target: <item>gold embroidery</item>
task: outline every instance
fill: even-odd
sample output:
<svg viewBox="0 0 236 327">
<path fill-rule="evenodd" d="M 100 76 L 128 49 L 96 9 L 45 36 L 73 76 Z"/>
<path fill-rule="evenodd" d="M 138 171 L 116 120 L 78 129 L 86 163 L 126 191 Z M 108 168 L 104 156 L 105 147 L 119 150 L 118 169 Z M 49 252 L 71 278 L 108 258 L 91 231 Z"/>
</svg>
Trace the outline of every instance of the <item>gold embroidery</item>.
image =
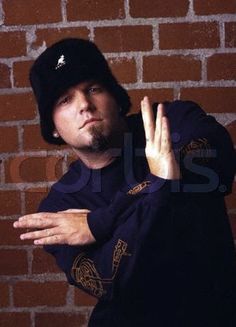
<svg viewBox="0 0 236 327">
<path fill-rule="evenodd" d="M 116 243 L 113 254 L 112 267 L 112 278 L 101 278 L 98 272 L 95 267 L 94 262 L 90 259 L 86 258 L 85 253 L 80 254 L 75 260 L 71 270 L 72 278 L 85 289 L 86 289 L 92 294 L 97 297 L 100 297 L 107 292 L 104 289 L 104 284 L 111 284 L 117 273 L 121 260 L 124 255 L 128 256 L 132 255 L 125 252 L 128 246 L 126 242 L 120 239 Z"/>
<path fill-rule="evenodd" d="M 210 146 L 207 139 L 205 138 L 200 138 L 196 140 L 193 140 L 188 144 L 184 146 L 180 149 L 180 153 L 183 158 L 186 154 L 198 154 L 198 157 L 196 158 L 200 158 L 202 161 L 207 162 L 209 161 L 210 153 Z"/>
<path fill-rule="evenodd" d="M 80 284 L 86 289 L 90 291 L 93 294 L 98 297 L 101 297 L 104 293 L 103 287 L 100 276 L 99 275 L 94 265 L 93 261 L 84 257 L 84 254 L 80 254 L 76 259 L 73 264 L 72 271 L 72 275 L 76 282 Z"/>
<path fill-rule="evenodd" d="M 134 195 L 140 192 L 145 188 L 149 186 L 152 183 L 149 181 L 145 181 L 137 185 L 128 191 L 127 194 L 132 195 Z"/>
<path fill-rule="evenodd" d="M 131 255 L 127 253 L 126 254 L 127 245 L 128 247 L 127 243 L 122 240 L 119 239 L 115 247 L 115 249 L 113 255 L 113 265 L 112 263 L 113 279 L 119 267 L 122 256 L 127 255 Z"/>
</svg>

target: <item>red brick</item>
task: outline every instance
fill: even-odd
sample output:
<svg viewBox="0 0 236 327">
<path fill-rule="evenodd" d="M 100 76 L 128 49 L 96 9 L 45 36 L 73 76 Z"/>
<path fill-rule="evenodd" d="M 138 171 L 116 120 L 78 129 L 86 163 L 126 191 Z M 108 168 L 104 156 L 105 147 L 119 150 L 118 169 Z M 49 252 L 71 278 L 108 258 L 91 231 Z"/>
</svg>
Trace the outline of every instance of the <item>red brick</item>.
<svg viewBox="0 0 236 327">
<path fill-rule="evenodd" d="M 29 71 L 31 66 L 33 62 L 31 61 L 22 61 L 18 62 L 15 62 L 13 65 L 14 87 L 28 87 L 30 86 L 29 77 Z"/>
<path fill-rule="evenodd" d="M 11 87 L 10 76 L 10 69 L 7 65 L 0 63 L 0 88 L 7 88 Z"/>
<path fill-rule="evenodd" d="M 124 6 L 124 0 L 113 0 L 112 2 L 109 0 L 79 0 L 81 1 L 73 0 L 67 0 L 67 19 L 70 21 L 85 20 L 92 21 L 90 20 L 117 19 L 121 19 L 125 17 Z"/>
<path fill-rule="evenodd" d="M 33 251 L 33 255 L 32 270 L 33 274 L 52 273 L 61 273 L 61 271 L 56 264 L 55 260 L 53 256 L 45 252 L 43 249 L 39 248 Z"/>
<path fill-rule="evenodd" d="M 236 239 L 236 214 L 229 214 L 230 223 L 234 239 Z"/>
<path fill-rule="evenodd" d="M 0 282 L 0 295 L 1 293 L 0 300 L 0 307 L 5 307 L 9 306 L 9 291 L 8 284 L 2 282 L 1 284 Z M 1 322 L 1 318 L 0 316 L 0 320 Z"/>
<path fill-rule="evenodd" d="M 5 121 L 33 119 L 36 117 L 36 107 L 34 101 L 34 99 L 31 93 L 24 93 L 20 94 L 13 94 L 9 95 L 9 94 L 0 95 L 0 109 L 1 107 L 0 116 L 0 121 Z"/>
<path fill-rule="evenodd" d="M 29 157 L 24 156 L 18 157 L 11 158 L 5 162 L 6 174 L 6 181 L 9 183 L 17 183 L 45 181 L 53 181 L 58 179 L 62 174 L 61 157 L 56 156 L 44 157 Z"/>
<path fill-rule="evenodd" d="M 61 306 L 66 304 L 66 296 L 68 288 L 67 282 L 33 282 L 28 281 L 24 282 L 19 282 L 14 285 L 13 294 L 13 299 L 15 307 L 24 307 L 45 306 L 43 305 L 50 306 Z"/>
<path fill-rule="evenodd" d="M 122 58 L 110 58 L 108 61 L 110 67 L 113 73 L 117 79 L 120 83 L 134 83 L 137 81 L 136 68 L 136 63 L 134 59 Z"/>
<path fill-rule="evenodd" d="M 235 112 L 236 102 L 236 88 L 230 87 L 225 87 L 219 88 L 215 87 L 209 88 L 205 88 L 199 87 L 201 88 L 191 88 L 181 89 L 181 99 L 194 101 L 198 103 L 202 106 L 204 110 L 208 112 L 215 113 Z"/>
<path fill-rule="evenodd" d="M 20 234 L 21 234 L 27 231 L 24 229 L 15 229 L 13 226 L 13 220 L 0 220 L 1 227 L 0 232 L 0 245 L 19 245 L 32 244 L 32 241 L 22 242 L 22 240 L 20 240 Z"/>
<path fill-rule="evenodd" d="M 173 56 L 154 56 L 144 57 L 143 68 L 143 78 L 144 82 L 169 81 L 199 80 L 201 79 L 201 60 L 196 60 L 190 56 L 181 56 L 175 55 Z"/>
<path fill-rule="evenodd" d="M 130 0 L 130 15 L 133 17 L 146 17 L 144 18 L 153 17 L 181 17 L 186 15 L 188 11 L 189 4 L 189 0 L 165 0 L 164 4 L 162 0 L 149 1 L 151 0 L 145 2 L 145 5 L 143 1 L 144 0 Z"/>
<path fill-rule="evenodd" d="M 3 327 L 12 327 L 16 326 L 21 327 L 29 327 L 31 326 L 31 322 L 30 313 L 9 312 L 1 312 L 0 315 L 0 326 Z"/>
<path fill-rule="evenodd" d="M 25 192 L 25 212 L 26 214 L 35 213 L 38 209 L 40 203 L 46 196 L 48 192 L 48 189 L 44 188 L 35 188 L 31 189 L 27 189 Z"/>
<path fill-rule="evenodd" d="M 208 58 L 207 65 L 207 72 L 208 80 L 235 80 L 236 76 L 236 52 L 235 54 L 231 54 L 227 53 L 229 54 L 216 54 Z"/>
<path fill-rule="evenodd" d="M 89 30 L 85 27 L 72 27 L 70 28 L 60 28 L 54 29 L 56 28 L 48 29 L 42 29 L 36 30 L 36 40 L 33 44 L 33 47 L 37 47 L 42 45 L 44 43 L 48 46 L 49 46 L 58 41 L 64 38 L 71 38 L 76 37 L 88 39 L 89 34 Z"/>
<path fill-rule="evenodd" d="M 220 46 L 220 42 L 219 31 L 218 25 L 214 22 L 197 22 L 195 23 L 184 23 L 160 24 L 160 28 L 159 32 L 160 36 L 160 49 L 187 49 L 210 48 L 216 48 Z"/>
<path fill-rule="evenodd" d="M 225 43 L 226 47 L 227 47 L 231 48 L 236 47 L 236 22 L 228 22 L 230 23 L 225 23 Z"/>
<path fill-rule="evenodd" d="M 3 0 L 3 7 L 5 15 L 5 19 L 4 21 L 5 25 L 17 25 L 38 24 L 51 23 L 58 22 L 62 20 L 61 11 L 61 0 L 46 0 L 42 1 L 34 0 L 13 0 L 9 1 L 7 0 Z"/>
<path fill-rule="evenodd" d="M 1 202 L 0 211 L 0 215 L 3 216 L 13 215 L 20 214 L 21 210 L 21 205 L 20 192 L 16 191 L 0 191 L 0 204 Z"/>
<path fill-rule="evenodd" d="M 26 274 L 28 273 L 27 254 L 25 250 L 15 250 L 1 249 L 0 252 L 0 259 L 1 257 L 0 264 L 0 275 L 17 275 Z"/>
<path fill-rule="evenodd" d="M 226 127 L 228 131 L 229 132 L 232 139 L 234 143 L 235 146 L 236 144 L 236 120 L 235 120 L 228 125 Z"/>
<path fill-rule="evenodd" d="M 132 104 L 131 113 L 138 112 L 140 111 L 140 103 L 144 96 L 148 96 L 151 102 L 160 102 L 169 101 L 173 100 L 173 90 L 171 89 L 137 89 L 135 90 L 129 90 L 128 92 L 131 98 Z"/>
<path fill-rule="evenodd" d="M 26 39 L 25 32 L 0 32 L 0 45 L 5 45 L 0 47 L 0 57 L 14 57 L 26 55 Z"/>
<path fill-rule="evenodd" d="M 0 139 L 5 141 L 0 143 L 0 152 L 13 152 L 17 151 L 18 147 L 18 137 L 17 128 L 15 127 L 0 127 Z"/>
<path fill-rule="evenodd" d="M 25 127 L 24 125 L 23 140 L 23 144 L 24 150 L 62 150 L 68 148 L 68 146 L 66 145 L 62 145 L 60 146 L 49 144 L 43 140 L 43 138 L 41 134 L 40 127 L 39 125 L 26 125 Z"/>
<path fill-rule="evenodd" d="M 83 313 L 60 313 L 56 312 L 58 313 L 36 313 L 35 318 L 35 327 L 55 326 L 59 327 L 63 327 L 67 326 L 72 327 L 83 327 L 86 322 L 87 322 L 86 315 Z"/>
<path fill-rule="evenodd" d="M 236 4 L 235 0 L 223 0 L 225 1 L 219 0 L 204 0 L 206 1 L 198 0 L 194 0 L 194 8 L 195 14 L 200 15 L 206 15 L 225 14 L 231 14 L 236 13 Z"/>
<path fill-rule="evenodd" d="M 95 306 L 96 302 L 97 304 L 97 299 L 94 297 L 89 295 L 83 291 L 77 288 L 75 288 L 75 304 L 79 306 Z"/>
<path fill-rule="evenodd" d="M 95 42 L 98 46 L 103 52 L 116 52 L 137 51 L 145 51 L 152 50 L 153 46 L 152 35 L 152 26 L 143 26 L 138 26 L 102 27 L 95 28 Z"/>
</svg>

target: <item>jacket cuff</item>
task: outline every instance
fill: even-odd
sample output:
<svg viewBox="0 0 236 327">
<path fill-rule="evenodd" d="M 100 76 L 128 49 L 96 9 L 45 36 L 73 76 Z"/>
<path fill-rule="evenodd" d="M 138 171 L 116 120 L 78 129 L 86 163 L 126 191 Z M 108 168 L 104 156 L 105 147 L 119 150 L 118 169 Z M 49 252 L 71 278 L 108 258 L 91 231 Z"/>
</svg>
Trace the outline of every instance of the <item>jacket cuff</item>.
<svg viewBox="0 0 236 327">
<path fill-rule="evenodd" d="M 106 208 L 100 208 L 88 213 L 87 220 L 88 225 L 91 232 L 97 242 L 103 241 L 107 239 L 108 239 L 111 234 L 112 226 L 112 224 L 107 224 L 107 217 L 106 212 L 107 212 Z"/>
</svg>

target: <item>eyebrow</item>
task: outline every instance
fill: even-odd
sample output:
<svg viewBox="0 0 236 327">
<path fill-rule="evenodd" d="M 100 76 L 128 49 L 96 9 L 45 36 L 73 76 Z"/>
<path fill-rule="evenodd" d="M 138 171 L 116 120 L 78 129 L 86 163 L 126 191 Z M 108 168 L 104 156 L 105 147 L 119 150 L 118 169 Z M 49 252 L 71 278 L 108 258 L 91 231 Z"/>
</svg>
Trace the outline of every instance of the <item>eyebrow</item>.
<svg viewBox="0 0 236 327">
<path fill-rule="evenodd" d="M 82 89 L 82 91 L 86 90 L 92 86 L 93 85 L 98 85 L 102 87 L 104 87 L 102 83 L 98 81 L 94 80 L 89 80 L 91 81 L 87 81 L 79 83 L 76 85 L 72 86 L 65 91 L 64 93 L 59 96 L 55 103 L 57 104 L 59 100 L 68 94 L 74 89 L 76 88 L 76 86 L 82 83 L 85 83 L 85 85 Z"/>
</svg>

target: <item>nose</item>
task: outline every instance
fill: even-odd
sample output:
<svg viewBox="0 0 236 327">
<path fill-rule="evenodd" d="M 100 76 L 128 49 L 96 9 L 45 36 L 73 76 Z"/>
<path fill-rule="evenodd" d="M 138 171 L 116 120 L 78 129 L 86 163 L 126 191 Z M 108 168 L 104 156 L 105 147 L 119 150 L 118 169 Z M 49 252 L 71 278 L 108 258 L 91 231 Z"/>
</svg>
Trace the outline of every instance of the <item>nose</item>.
<svg viewBox="0 0 236 327">
<path fill-rule="evenodd" d="M 79 91 L 77 89 L 76 94 L 77 109 L 81 115 L 84 111 L 89 111 L 93 110 L 93 105 L 89 97 L 85 92 Z"/>
</svg>

